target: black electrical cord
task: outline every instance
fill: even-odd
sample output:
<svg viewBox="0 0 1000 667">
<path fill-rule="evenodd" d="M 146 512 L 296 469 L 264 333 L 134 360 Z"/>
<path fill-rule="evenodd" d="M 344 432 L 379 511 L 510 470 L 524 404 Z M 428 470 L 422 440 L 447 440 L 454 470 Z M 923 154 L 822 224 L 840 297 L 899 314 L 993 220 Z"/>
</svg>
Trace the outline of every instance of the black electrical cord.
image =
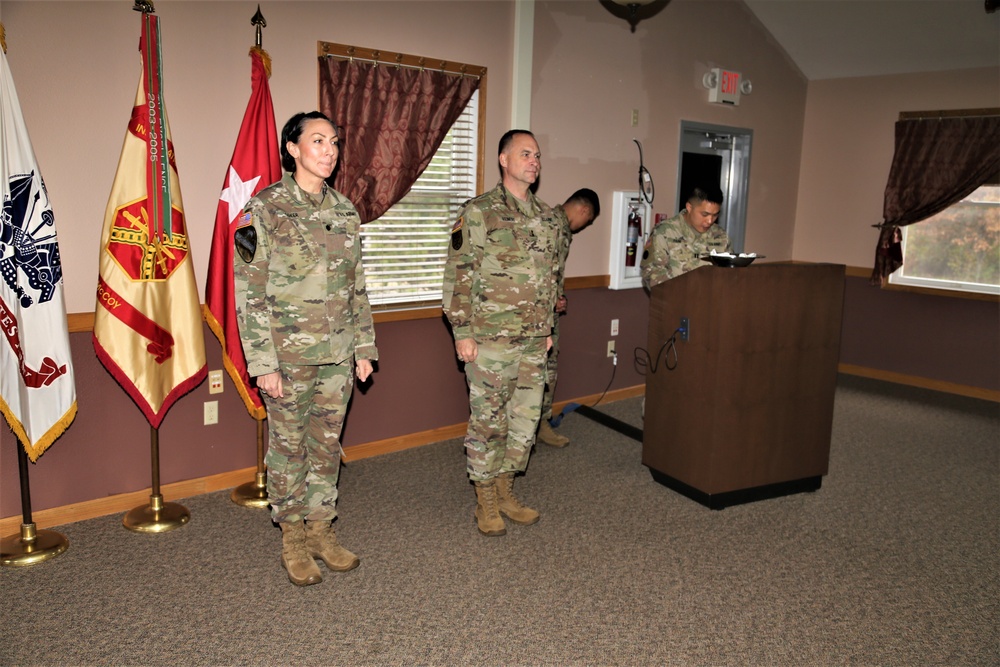
<svg viewBox="0 0 1000 667">
<path fill-rule="evenodd" d="M 652 178 L 648 171 L 644 166 L 643 160 L 642 147 L 639 141 L 633 138 L 639 150 L 640 159 L 639 174 L 638 179 L 640 192 L 642 197 L 648 204 L 652 204 L 654 196 L 654 188 Z"/>
<path fill-rule="evenodd" d="M 610 388 L 612 384 L 616 374 L 618 356 L 616 351 L 613 357 L 613 368 L 611 377 L 608 384 L 605 389 L 597 400 L 592 404 L 589 407 L 593 408 L 601 402 Z"/>
<path fill-rule="evenodd" d="M 577 403 L 568 403 L 559 414 L 551 418 L 548 422 L 554 427 L 558 427 L 564 417 L 569 413 L 581 407 L 592 408 L 599 404 L 605 396 L 613 383 L 616 373 L 618 357 L 616 352 L 613 357 L 613 368 L 611 377 L 605 389 L 597 400 L 592 404 L 588 406 L 582 406 Z"/>
<path fill-rule="evenodd" d="M 663 344 L 657 353 L 656 358 L 651 359 L 647 350 L 640 347 L 635 348 L 634 353 L 634 366 L 637 372 L 641 375 L 646 376 L 647 372 L 643 369 L 648 368 L 650 373 L 656 373 L 662 355 L 664 366 L 667 370 L 676 370 L 679 359 L 676 345 L 677 339 L 677 335 L 682 329 L 677 329 L 673 333 Z M 668 363 L 672 352 L 673 364 Z"/>
</svg>

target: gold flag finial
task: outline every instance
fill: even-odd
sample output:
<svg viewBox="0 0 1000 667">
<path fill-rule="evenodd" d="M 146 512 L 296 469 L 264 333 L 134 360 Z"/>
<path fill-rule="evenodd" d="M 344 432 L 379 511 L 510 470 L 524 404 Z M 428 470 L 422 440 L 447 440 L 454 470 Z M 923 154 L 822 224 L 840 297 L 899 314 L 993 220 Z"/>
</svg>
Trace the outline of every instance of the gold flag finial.
<svg viewBox="0 0 1000 667">
<path fill-rule="evenodd" d="M 134 0 L 133 11 L 139 11 L 145 14 L 148 13 L 155 13 L 155 8 L 154 8 L 152 0 Z"/>
<path fill-rule="evenodd" d="M 262 28 L 266 27 L 267 25 L 266 21 L 261 12 L 259 4 L 258 4 L 256 13 L 254 15 L 251 20 L 251 24 L 255 26 L 256 29 L 255 34 L 255 46 L 262 49 Z"/>
<path fill-rule="evenodd" d="M 7 48 L 5 38 L 5 29 L 2 23 L 0 23 L 0 46 L 5 54 L 7 52 Z"/>
</svg>

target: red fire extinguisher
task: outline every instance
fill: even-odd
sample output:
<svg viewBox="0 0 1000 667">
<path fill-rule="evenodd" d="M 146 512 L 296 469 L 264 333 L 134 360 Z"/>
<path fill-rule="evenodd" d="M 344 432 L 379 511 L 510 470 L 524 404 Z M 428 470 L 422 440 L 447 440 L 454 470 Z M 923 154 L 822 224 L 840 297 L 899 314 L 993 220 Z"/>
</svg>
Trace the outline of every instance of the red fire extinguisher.
<svg viewBox="0 0 1000 667">
<path fill-rule="evenodd" d="M 642 225 L 641 216 L 634 205 L 630 205 L 627 221 L 627 234 L 625 264 L 628 268 L 636 266 L 637 249 Z"/>
</svg>

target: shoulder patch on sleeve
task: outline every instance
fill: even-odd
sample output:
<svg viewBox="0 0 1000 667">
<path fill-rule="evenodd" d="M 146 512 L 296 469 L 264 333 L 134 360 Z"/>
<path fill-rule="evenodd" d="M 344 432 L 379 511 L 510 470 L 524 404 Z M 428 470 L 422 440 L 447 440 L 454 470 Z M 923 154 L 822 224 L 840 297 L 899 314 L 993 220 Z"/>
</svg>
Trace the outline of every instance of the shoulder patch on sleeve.
<svg viewBox="0 0 1000 667">
<path fill-rule="evenodd" d="M 257 231 L 250 222 L 251 218 L 251 214 L 249 212 L 242 215 L 239 219 L 237 228 L 234 234 L 235 248 L 238 253 L 245 262 L 249 263 L 253 261 L 257 247 Z"/>
<path fill-rule="evenodd" d="M 452 247 L 456 250 L 462 249 L 463 244 L 463 238 L 462 229 L 464 225 L 464 216 L 460 216 L 453 226 L 451 236 Z"/>
</svg>

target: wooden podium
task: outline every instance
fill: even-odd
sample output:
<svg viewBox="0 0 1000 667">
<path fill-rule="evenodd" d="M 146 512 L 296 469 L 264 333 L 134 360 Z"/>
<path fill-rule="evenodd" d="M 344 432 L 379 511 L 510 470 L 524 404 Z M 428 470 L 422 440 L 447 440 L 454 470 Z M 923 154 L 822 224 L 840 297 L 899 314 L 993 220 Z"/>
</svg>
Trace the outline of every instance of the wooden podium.
<svg viewBox="0 0 1000 667">
<path fill-rule="evenodd" d="M 682 317 L 689 320 L 688 341 L 676 341 L 677 358 L 667 357 L 671 371 L 661 356 L 655 372 L 647 368 L 642 459 L 655 480 L 715 510 L 739 503 L 819 489 L 828 465 L 841 330 L 845 269 L 843 265 L 799 265 L 774 263 L 739 268 L 704 266 L 652 288 L 647 349 L 653 357 L 678 328 Z"/>
</svg>

